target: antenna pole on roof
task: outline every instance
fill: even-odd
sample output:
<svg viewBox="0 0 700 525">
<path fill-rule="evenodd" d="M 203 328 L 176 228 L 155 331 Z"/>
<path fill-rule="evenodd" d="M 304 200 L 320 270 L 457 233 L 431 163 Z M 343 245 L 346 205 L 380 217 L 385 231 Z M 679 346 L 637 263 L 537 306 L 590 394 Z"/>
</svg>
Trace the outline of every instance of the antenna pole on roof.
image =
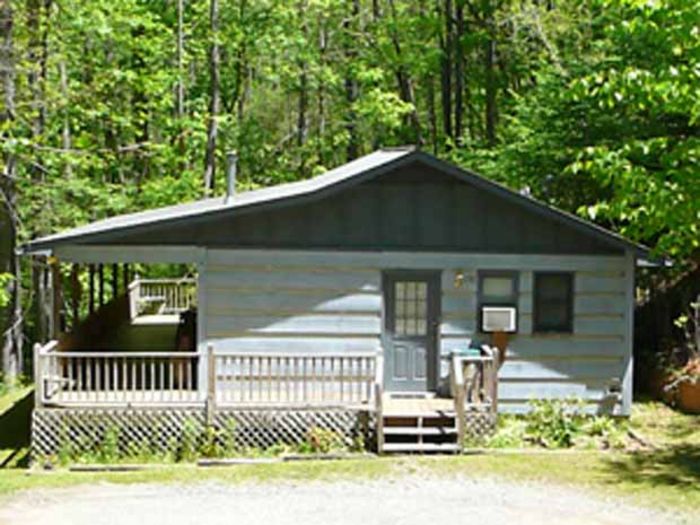
<svg viewBox="0 0 700 525">
<path fill-rule="evenodd" d="M 227 183 L 226 198 L 225 202 L 229 203 L 232 199 L 235 193 L 238 154 L 234 151 L 228 151 L 226 154 L 226 169 Z"/>
</svg>

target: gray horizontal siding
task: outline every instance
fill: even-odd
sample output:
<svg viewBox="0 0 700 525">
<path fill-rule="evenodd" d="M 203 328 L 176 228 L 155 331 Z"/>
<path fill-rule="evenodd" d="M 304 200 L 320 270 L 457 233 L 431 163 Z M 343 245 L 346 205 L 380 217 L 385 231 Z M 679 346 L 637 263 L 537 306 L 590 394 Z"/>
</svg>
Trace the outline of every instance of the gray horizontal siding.
<svg viewBox="0 0 700 525">
<path fill-rule="evenodd" d="M 215 337 L 222 337 L 244 333 L 297 334 L 305 335 L 306 334 L 375 335 L 379 336 L 381 332 L 379 315 L 370 316 L 365 314 L 355 315 L 339 312 L 335 314 L 329 313 L 323 315 L 259 316 L 254 317 L 234 314 L 220 315 L 208 314 L 207 332 Z"/>
<path fill-rule="evenodd" d="M 606 402 L 611 379 L 626 377 L 631 347 L 626 289 L 628 261 L 621 257 L 599 256 L 554 256 L 465 254 L 318 252 L 241 250 L 210 250 L 207 255 L 205 286 L 206 338 L 222 348 L 249 351 L 351 351 L 379 349 L 381 345 L 382 318 L 381 273 L 382 269 L 442 269 L 440 348 L 443 355 L 465 346 L 470 339 L 487 343 L 490 336 L 477 332 L 477 271 L 490 269 L 517 270 L 519 274 L 519 332 L 511 337 L 507 360 L 500 372 L 501 410 L 518 412 L 534 397 L 581 397 L 592 404 Z M 574 334 L 533 334 L 533 271 L 574 271 Z M 441 374 L 447 375 L 447 361 L 442 361 Z"/>
<path fill-rule="evenodd" d="M 380 349 L 381 321 L 381 274 L 369 268 L 320 266 L 290 263 L 282 254 L 262 259 L 239 258 L 238 252 L 212 252 L 208 254 L 205 283 L 205 335 L 217 348 L 249 352 L 287 352 L 374 351 Z"/>
</svg>

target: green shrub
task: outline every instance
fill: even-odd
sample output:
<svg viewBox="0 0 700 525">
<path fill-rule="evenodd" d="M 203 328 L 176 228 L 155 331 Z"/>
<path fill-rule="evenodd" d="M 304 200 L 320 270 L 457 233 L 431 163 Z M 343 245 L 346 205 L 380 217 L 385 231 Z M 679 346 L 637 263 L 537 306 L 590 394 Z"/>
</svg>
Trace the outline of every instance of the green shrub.
<svg viewBox="0 0 700 525">
<path fill-rule="evenodd" d="M 349 448 L 341 435 L 331 430 L 315 426 L 310 428 L 307 433 L 306 439 L 299 447 L 299 452 L 304 453 L 327 453 L 339 451 L 345 451 Z"/>
<path fill-rule="evenodd" d="M 489 448 L 521 448 L 527 445 L 526 434 L 526 421 L 521 417 L 504 415 L 500 417 L 498 423 L 496 431 L 493 435 L 487 437 L 482 441 L 483 445 Z"/>
<path fill-rule="evenodd" d="M 465 446 L 470 447 L 503 448 L 521 448 L 525 446 L 536 446 L 548 448 L 566 448 L 573 447 L 598 449 L 623 448 L 627 445 L 627 422 L 603 415 L 589 415 L 584 413 L 585 405 L 583 401 L 574 399 L 562 400 L 536 400 L 531 403 L 532 410 L 523 416 L 501 415 L 495 432 L 489 436 L 465 439 Z"/>
<path fill-rule="evenodd" d="M 547 448 L 567 448 L 573 446 L 575 436 L 581 431 L 583 420 L 581 412 L 582 402 L 574 400 L 533 400 L 532 409 L 526 417 L 526 436 L 528 440 Z"/>
<path fill-rule="evenodd" d="M 179 449 L 177 452 L 177 459 L 180 461 L 190 462 L 196 459 L 199 448 L 200 436 L 200 432 L 198 424 L 193 419 L 188 419 L 184 421 Z"/>
<path fill-rule="evenodd" d="M 102 441 L 98 446 L 96 450 L 96 455 L 100 462 L 105 463 L 109 463 L 116 462 L 121 456 L 119 448 L 119 429 L 115 427 L 108 427 L 105 431 Z"/>
<path fill-rule="evenodd" d="M 212 458 L 224 456 L 224 450 L 220 443 L 222 439 L 221 431 L 212 426 L 207 426 L 204 430 L 203 437 L 198 452 L 199 455 L 206 458 Z"/>
</svg>

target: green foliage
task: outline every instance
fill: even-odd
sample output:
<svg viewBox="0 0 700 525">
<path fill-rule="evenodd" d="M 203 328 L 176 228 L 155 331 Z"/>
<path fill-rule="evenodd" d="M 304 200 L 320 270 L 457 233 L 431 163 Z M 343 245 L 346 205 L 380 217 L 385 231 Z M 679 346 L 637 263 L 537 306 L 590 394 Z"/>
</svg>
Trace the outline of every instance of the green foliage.
<svg viewBox="0 0 700 525">
<path fill-rule="evenodd" d="M 104 463 L 111 463 L 115 461 L 120 457 L 119 440 L 120 434 L 118 428 L 110 427 L 105 432 L 102 442 L 98 448 L 98 452 L 99 462 Z"/>
<path fill-rule="evenodd" d="M 77 442 L 69 436 L 68 427 L 63 427 L 59 436 L 59 449 L 55 457 L 47 458 L 48 462 L 60 465 L 79 463 L 113 464 L 122 463 L 192 463 L 201 458 L 229 458 L 233 457 L 264 458 L 278 457 L 289 453 L 316 454 L 347 452 L 361 452 L 365 450 L 364 440 L 359 438 L 349 443 L 338 433 L 319 427 L 310 428 L 303 443 L 295 446 L 280 443 L 266 448 L 240 447 L 236 444 L 236 421 L 230 421 L 226 427 L 203 426 L 194 419 L 186 419 L 179 437 L 172 436 L 164 446 L 161 439 L 168 432 L 155 430 L 153 440 L 146 438 L 136 441 L 126 441 L 117 427 L 108 426 L 100 440 L 94 442 L 85 436 Z"/>
<path fill-rule="evenodd" d="M 312 427 L 307 431 L 306 439 L 298 448 L 298 452 L 305 453 L 326 454 L 326 453 L 346 451 L 348 447 L 344 440 L 343 436 L 331 430 L 320 427 Z"/>
<path fill-rule="evenodd" d="M 567 448 L 573 446 L 575 436 L 582 430 L 583 418 L 581 414 L 582 404 L 576 401 L 544 400 L 535 400 L 531 403 L 532 409 L 527 417 L 526 434 L 527 439 L 546 448 Z"/>
<path fill-rule="evenodd" d="M 466 439 L 465 447 L 483 447 L 495 449 L 529 447 L 533 446 L 547 448 L 565 448 L 622 449 L 628 445 L 628 422 L 610 416 L 586 414 L 582 400 L 567 399 L 563 400 L 532 400 L 531 410 L 523 416 L 501 415 L 495 432 L 491 435 L 479 438 Z"/>
<path fill-rule="evenodd" d="M 477 440 L 470 444 L 472 446 L 484 446 L 488 448 L 500 449 L 505 448 L 521 448 L 528 445 L 526 431 L 527 421 L 520 417 L 507 415 L 499 416 L 497 428 L 493 435 Z"/>
<path fill-rule="evenodd" d="M 14 280 L 14 276 L 9 273 L 0 273 L 0 308 L 6 308 L 9 304 L 11 300 L 11 296 L 8 290 L 9 286 Z"/>
<path fill-rule="evenodd" d="M 197 452 L 199 448 L 200 432 L 198 425 L 194 420 L 189 419 L 184 422 L 179 451 L 178 458 L 182 461 L 190 462 L 195 460 L 197 456 Z"/>
</svg>

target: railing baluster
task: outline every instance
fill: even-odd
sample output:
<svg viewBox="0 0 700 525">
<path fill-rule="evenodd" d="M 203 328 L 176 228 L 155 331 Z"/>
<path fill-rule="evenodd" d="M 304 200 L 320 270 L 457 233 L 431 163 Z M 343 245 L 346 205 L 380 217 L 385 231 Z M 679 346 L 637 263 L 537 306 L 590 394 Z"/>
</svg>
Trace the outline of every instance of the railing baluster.
<svg viewBox="0 0 700 525">
<path fill-rule="evenodd" d="M 256 402 L 261 404 L 264 400 L 264 385 L 265 373 L 264 375 L 265 363 L 264 356 L 256 356 L 257 364 L 257 374 L 256 378 L 257 386 L 257 394 Z"/>
<path fill-rule="evenodd" d="M 94 391 L 93 385 L 93 381 L 92 362 L 92 358 L 88 358 L 86 361 L 86 382 L 87 388 L 86 388 L 88 392 Z"/>
<path fill-rule="evenodd" d="M 344 360 L 342 357 L 338 360 L 340 361 L 339 366 L 339 370 L 340 392 L 340 397 L 341 403 L 344 399 L 345 382 L 344 379 Z"/>
<path fill-rule="evenodd" d="M 148 397 L 150 401 L 154 401 L 155 395 L 155 366 L 156 366 L 155 362 L 155 358 L 150 358 L 149 363 L 150 373 L 150 377 L 149 390 Z"/>
<path fill-rule="evenodd" d="M 84 380 L 83 377 L 85 367 L 84 366 L 84 360 L 79 358 L 74 359 L 76 366 L 76 393 L 78 398 L 83 389 Z"/>
<path fill-rule="evenodd" d="M 140 393 L 139 397 L 145 398 L 146 386 L 147 382 L 146 381 L 146 359 L 142 359 L 140 365 L 140 376 L 139 389 Z"/>
<path fill-rule="evenodd" d="M 249 386 L 249 401 L 252 402 L 254 401 L 254 364 L 255 362 L 253 357 L 250 357 L 248 365 L 249 371 L 248 379 L 249 383 L 248 388 Z"/>
<path fill-rule="evenodd" d="M 168 371 L 169 399 L 173 400 L 175 398 L 174 393 L 175 388 L 174 375 L 174 362 L 171 358 L 167 360 Z"/>
<path fill-rule="evenodd" d="M 66 359 L 64 363 L 67 369 L 67 377 L 68 381 L 66 386 L 66 390 L 70 393 L 73 389 L 74 380 L 73 371 L 74 373 L 73 366 L 73 361 L 70 359 Z"/>
<path fill-rule="evenodd" d="M 121 378 L 120 384 L 117 388 L 121 390 L 121 397 L 124 402 L 128 399 L 127 390 L 127 368 L 126 359 L 123 357 L 115 360 L 115 366 L 121 369 Z M 119 367 L 120 363 L 122 365 Z"/>
</svg>

